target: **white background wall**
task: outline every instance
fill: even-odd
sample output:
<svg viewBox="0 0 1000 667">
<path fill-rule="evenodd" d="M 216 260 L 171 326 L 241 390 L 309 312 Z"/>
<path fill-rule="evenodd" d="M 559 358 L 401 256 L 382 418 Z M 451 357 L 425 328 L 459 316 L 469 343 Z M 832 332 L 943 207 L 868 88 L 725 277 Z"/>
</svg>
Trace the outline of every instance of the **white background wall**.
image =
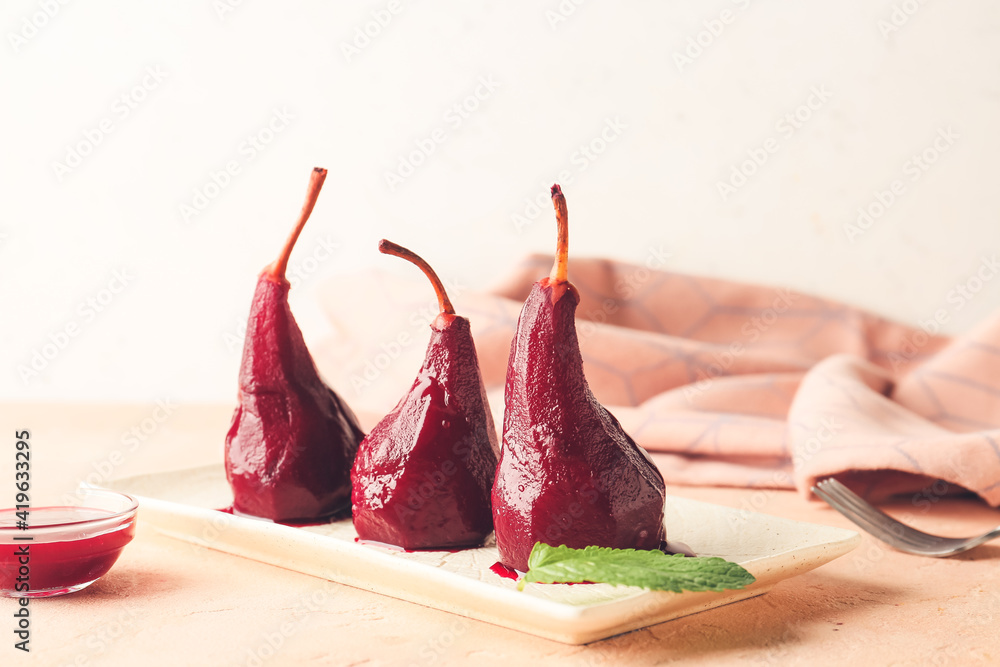
<svg viewBox="0 0 1000 667">
<path fill-rule="evenodd" d="M 165 3 L 4 1 L 0 12 L 0 398 L 233 400 L 240 353 L 225 344 L 245 316 L 258 271 L 274 258 L 298 211 L 310 168 L 325 165 L 331 176 L 292 262 L 316 269 L 293 290 L 293 307 L 309 341 L 326 334 L 315 292 L 333 274 L 375 266 L 412 277 L 412 268 L 375 252 L 376 239 L 385 236 L 423 252 L 443 275 L 478 289 L 489 285 L 527 251 L 551 251 L 554 237 L 550 208 L 521 230 L 512 220 L 562 172 L 573 221 L 572 253 L 643 261 L 661 247 L 672 255 L 663 268 L 787 286 L 847 301 L 913 324 L 947 306 L 950 332 L 965 330 L 1000 306 L 1000 280 L 990 281 L 959 311 L 947 296 L 1000 247 L 997 188 L 1000 177 L 1000 4 L 986 0 L 920 4 L 895 0 L 826 3 L 730 2 L 441 2 L 400 0 L 390 22 L 349 58 L 343 50 L 389 1 L 345 3 L 244 1 L 225 12 L 226 0 L 185 0 Z M 402 184 L 390 189 L 384 175 L 439 127 L 444 141 Z M 231 160 L 241 169 L 200 213 L 185 221 L 180 209 Z M 851 239 L 844 229 L 896 179 L 902 194 L 864 233 Z M 768 160 L 724 200 L 717 184 L 770 139 Z M 19 369 L 69 325 L 76 335 L 26 381 Z M 240 145 L 267 126 L 277 108 L 294 118 L 252 157 Z M 482 78 L 499 83 L 460 124 L 448 110 L 476 91 Z M 577 151 L 600 135 L 608 119 L 619 119 L 621 133 L 592 161 Z M 949 129 L 954 139 L 925 172 L 906 164 Z M 99 129 L 103 138 L 68 174 L 53 166 Z M 118 270 L 128 282 L 99 313 L 86 304 L 110 284 Z M 677 59 L 698 38 L 706 45 L 680 66 Z M 792 132 L 780 121 L 797 110 L 805 121 Z M 323 259 L 322 242 L 339 244 L 328 260 L 302 264 L 311 256 Z M 572 14 L 555 23 L 560 7 Z"/>
</svg>

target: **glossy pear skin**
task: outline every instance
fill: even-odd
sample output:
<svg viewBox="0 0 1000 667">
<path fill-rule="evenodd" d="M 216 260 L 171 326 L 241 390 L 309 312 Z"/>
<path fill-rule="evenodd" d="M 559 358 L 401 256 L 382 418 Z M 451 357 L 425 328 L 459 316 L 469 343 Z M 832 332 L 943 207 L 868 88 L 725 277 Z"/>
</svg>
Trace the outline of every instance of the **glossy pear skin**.
<svg viewBox="0 0 1000 667">
<path fill-rule="evenodd" d="M 350 500 L 350 470 L 358 444 L 364 435 L 352 410 L 321 379 L 288 304 L 289 283 L 283 278 L 276 279 L 265 272 L 258 280 L 249 316 L 239 378 L 239 401 L 225 443 L 225 470 L 235 497 L 233 511 L 277 521 L 307 521 L 326 517 L 346 508 Z"/>
<path fill-rule="evenodd" d="M 408 549 L 446 549 L 477 546 L 493 531 L 490 498 L 497 462 L 497 436 L 488 404 L 468 318 L 443 314 L 431 325 L 431 337 L 423 364 L 410 390 L 361 443 L 352 472 L 354 525 L 361 539 L 396 545 Z"/>
<path fill-rule="evenodd" d="M 510 354 L 506 380 L 503 443 L 492 499 L 497 546 L 503 565 L 526 572 L 528 557 L 535 542 L 581 548 L 592 545 L 617 548 L 658 549 L 665 538 L 664 519 L 665 486 L 661 475 L 647 454 L 624 432 L 616 418 L 595 399 L 585 379 L 574 319 L 579 296 L 573 285 L 544 278 L 535 284 L 521 312 Z"/>
</svg>

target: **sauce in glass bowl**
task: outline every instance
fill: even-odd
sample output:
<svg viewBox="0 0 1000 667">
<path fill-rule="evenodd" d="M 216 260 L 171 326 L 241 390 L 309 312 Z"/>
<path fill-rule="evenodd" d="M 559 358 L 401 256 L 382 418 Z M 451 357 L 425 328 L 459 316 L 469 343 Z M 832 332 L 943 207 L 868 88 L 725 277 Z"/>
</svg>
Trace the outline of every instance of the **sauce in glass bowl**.
<svg viewBox="0 0 1000 667">
<path fill-rule="evenodd" d="M 79 491 L 81 506 L 50 506 L 29 508 L 26 529 L 14 508 L 0 510 L 0 594 L 9 597 L 46 597 L 65 594 L 80 590 L 91 584 L 110 570 L 127 544 L 134 538 L 138 502 L 130 496 L 108 490 L 87 488 Z"/>
</svg>

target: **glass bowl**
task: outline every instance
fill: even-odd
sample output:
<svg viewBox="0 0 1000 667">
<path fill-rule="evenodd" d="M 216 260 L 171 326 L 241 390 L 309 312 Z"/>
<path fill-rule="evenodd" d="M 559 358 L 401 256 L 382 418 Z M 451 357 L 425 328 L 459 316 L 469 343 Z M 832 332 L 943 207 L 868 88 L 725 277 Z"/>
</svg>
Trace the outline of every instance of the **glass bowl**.
<svg viewBox="0 0 1000 667">
<path fill-rule="evenodd" d="M 78 490 L 74 496 L 80 500 L 79 506 L 58 505 L 29 508 L 27 516 L 13 508 L 0 510 L 0 595 L 19 598 L 50 597 L 78 591 L 93 583 L 110 570 L 125 547 L 134 537 L 138 501 L 128 495 L 103 489 L 85 487 Z M 21 522 L 26 518 L 27 527 Z"/>
</svg>

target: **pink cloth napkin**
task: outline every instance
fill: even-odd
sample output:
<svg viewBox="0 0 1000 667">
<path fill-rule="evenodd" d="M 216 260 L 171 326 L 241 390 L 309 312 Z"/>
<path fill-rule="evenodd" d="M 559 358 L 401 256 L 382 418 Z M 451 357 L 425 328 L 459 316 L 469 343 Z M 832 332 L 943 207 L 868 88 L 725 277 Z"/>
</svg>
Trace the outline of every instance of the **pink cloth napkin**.
<svg viewBox="0 0 1000 667">
<path fill-rule="evenodd" d="M 619 262 L 575 258 L 570 260 L 570 278 L 581 294 L 577 325 L 588 380 L 597 398 L 614 413 L 637 442 L 653 453 L 667 483 L 800 489 L 805 495 L 817 480 L 833 475 L 870 499 L 943 487 L 938 479 L 974 492 L 994 507 L 1000 502 L 1000 318 L 991 319 L 969 334 L 951 340 L 901 325 L 845 305 L 791 291 L 671 273 Z M 421 276 L 408 281 L 376 274 L 332 282 L 323 302 L 336 333 L 314 350 L 321 370 L 350 403 L 378 415 L 388 412 L 412 381 L 427 343 L 426 323 L 437 313 L 432 292 Z M 457 286 L 451 290 L 458 313 L 470 318 L 497 425 L 502 425 L 502 392 L 509 348 L 520 308 L 534 281 L 548 273 L 552 259 L 535 255 L 524 262 L 491 294 L 471 294 Z"/>
</svg>

